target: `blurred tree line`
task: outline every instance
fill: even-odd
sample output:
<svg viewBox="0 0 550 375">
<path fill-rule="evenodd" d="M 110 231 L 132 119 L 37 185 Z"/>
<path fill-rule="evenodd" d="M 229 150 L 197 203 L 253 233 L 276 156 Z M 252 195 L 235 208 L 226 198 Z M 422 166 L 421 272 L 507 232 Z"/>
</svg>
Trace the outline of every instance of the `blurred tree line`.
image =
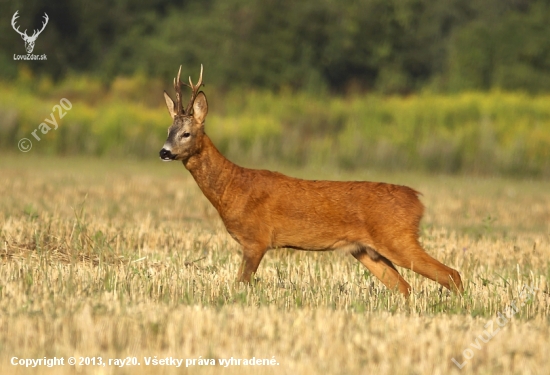
<svg viewBox="0 0 550 375">
<path fill-rule="evenodd" d="M 91 74 L 108 83 L 116 76 L 142 74 L 148 77 L 171 79 L 181 63 L 185 72 L 198 73 L 199 63 L 205 64 L 208 82 L 225 89 L 236 87 L 286 88 L 317 92 L 377 91 L 383 93 L 407 93 L 424 89 L 447 92 L 497 88 L 534 92 L 550 92 L 550 0 L 325 0 L 305 1 L 283 0 L 159 0 L 137 1 L 124 0 L 102 1 L 70 0 L 2 0 L 2 21 L 0 25 L 0 77 L 5 80 L 15 79 L 22 64 L 38 75 L 47 75 L 58 81 L 68 74 Z M 17 9 L 20 16 L 17 21 L 21 30 L 39 28 L 45 11 L 49 17 L 49 24 L 37 40 L 34 54 L 47 54 L 47 61 L 14 62 L 13 54 L 25 54 L 24 43 L 11 26 L 10 19 Z"/>
</svg>

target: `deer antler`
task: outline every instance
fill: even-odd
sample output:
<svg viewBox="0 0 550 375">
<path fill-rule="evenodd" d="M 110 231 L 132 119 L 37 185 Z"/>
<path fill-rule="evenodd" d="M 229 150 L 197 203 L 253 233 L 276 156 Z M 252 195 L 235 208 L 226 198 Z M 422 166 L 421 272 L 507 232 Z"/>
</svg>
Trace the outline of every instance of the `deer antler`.
<svg viewBox="0 0 550 375">
<path fill-rule="evenodd" d="M 181 74 L 181 64 L 178 73 L 177 78 L 174 78 L 174 88 L 176 92 L 176 104 L 177 115 L 191 115 L 194 100 L 198 94 L 198 89 L 204 84 L 202 83 L 203 77 L 203 65 L 201 64 L 200 76 L 197 84 L 195 86 L 192 82 L 191 77 L 189 77 L 189 84 L 181 82 L 180 78 Z M 192 90 L 191 98 L 185 110 L 183 108 L 181 100 L 182 100 L 181 85 L 189 86 Z"/>
<path fill-rule="evenodd" d="M 189 78 L 189 85 L 185 84 L 187 86 L 191 88 L 192 92 L 190 100 L 185 111 L 186 115 L 190 115 L 192 110 L 194 101 L 196 97 L 198 94 L 200 88 L 203 84 L 203 66 L 201 63 L 201 67 L 199 79 L 196 85 L 193 85 L 190 75 Z"/>
<path fill-rule="evenodd" d="M 181 85 L 183 84 L 180 79 L 181 71 L 182 66 L 180 64 L 179 72 L 178 70 L 177 78 L 174 78 L 174 88 L 176 92 L 176 106 L 177 114 L 178 116 L 183 114 L 183 107 L 181 101 Z"/>
<path fill-rule="evenodd" d="M 19 26 L 16 27 L 16 20 L 19 16 L 18 15 L 18 11 L 16 11 L 13 16 L 11 22 L 12 28 L 23 37 L 23 38 L 28 37 L 26 33 L 26 28 L 24 33 L 19 31 Z"/>
<path fill-rule="evenodd" d="M 49 20 L 49 18 L 46 13 L 45 13 L 43 17 L 45 18 L 45 22 L 43 22 L 42 29 L 40 31 L 34 30 L 34 32 L 32 36 L 29 38 L 34 38 L 38 37 L 45 28 Z"/>
<path fill-rule="evenodd" d="M 29 37 L 26 33 L 27 29 L 26 28 L 24 32 L 19 32 L 19 26 L 16 27 L 16 20 L 19 16 L 17 11 L 16 11 L 12 18 L 11 23 L 12 26 L 14 30 L 20 34 L 25 40 L 35 40 L 45 28 L 49 20 L 49 18 L 45 12 L 44 16 L 45 22 L 43 22 L 41 30 L 34 30 L 33 35 Z"/>
</svg>

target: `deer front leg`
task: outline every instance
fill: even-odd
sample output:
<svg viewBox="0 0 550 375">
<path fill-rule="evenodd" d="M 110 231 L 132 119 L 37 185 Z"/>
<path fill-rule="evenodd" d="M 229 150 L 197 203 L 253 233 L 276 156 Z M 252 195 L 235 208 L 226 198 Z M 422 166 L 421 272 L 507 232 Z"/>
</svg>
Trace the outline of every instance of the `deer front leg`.
<svg viewBox="0 0 550 375">
<path fill-rule="evenodd" d="M 243 257 L 241 265 L 239 269 L 237 277 L 237 281 L 240 282 L 249 283 L 253 273 L 255 273 L 265 253 L 265 249 L 262 249 L 250 247 L 243 247 Z"/>
</svg>

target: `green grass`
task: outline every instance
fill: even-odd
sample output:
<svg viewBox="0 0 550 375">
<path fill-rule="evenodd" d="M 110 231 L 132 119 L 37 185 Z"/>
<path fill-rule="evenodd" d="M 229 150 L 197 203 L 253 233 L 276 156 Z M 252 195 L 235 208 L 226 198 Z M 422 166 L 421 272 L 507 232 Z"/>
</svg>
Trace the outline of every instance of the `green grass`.
<svg viewBox="0 0 550 375">
<path fill-rule="evenodd" d="M 181 369 L 145 366 L 143 357 L 212 358 L 277 358 L 279 367 L 190 367 L 188 371 L 208 374 L 223 371 L 230 373 L 362 373 L 367 369 L 383 374 L 404 373 L 525 373 L 548 373 L 547 357 L 550 316 L 550 193 L 548 181 L 427 175 L 422 173 L 383 173 L 370 170 L 351 172 L 326 167 L 317 169 L 276 168 L 297 177 L 385 181 L 409 185 L 421 191 L 426 210 L 421 229 L 421 240 L 428 253 L 461 273 L 466 289 L 464 296 L 451 295 L 434 282 L 406 270 L 399 270 L 414 290 L 409 300 L 387 289 L 351 256 L 335 252 L 271 251 L 264 257 L 253 285 L 243 286 L 234 282 L 240 260 L 240 248 L 226 232 L 218 216 L 181 164 L 124 159 L 62 158 L 41 155 L 32 151 L 26 154 L 8 154 L 0 160 L 0 258 L 0 372 L 17 374 L 180 373 Z M 121 358 L 137 356 L 142 365 L 123 368 L 86 366 L 27 369 L 10 365 L 10 358 L 40 358 L 44 356 Z M 508 305 L 526 302 L 508 324 L 478 351 L 470 345 Z M 469 347 L 476 354 L 460 372 L 450 358 L 463 362 L 463 351 Z M 533 296 L 525 300 L 521 294 L 525 284 L 538 288 Z"/>
</svg>

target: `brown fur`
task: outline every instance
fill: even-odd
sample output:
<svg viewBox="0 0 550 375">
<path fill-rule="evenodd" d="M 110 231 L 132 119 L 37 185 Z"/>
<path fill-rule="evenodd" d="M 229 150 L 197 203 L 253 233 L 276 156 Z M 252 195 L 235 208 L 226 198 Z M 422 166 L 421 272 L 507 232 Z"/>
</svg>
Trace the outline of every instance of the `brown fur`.
<svg viewBox="0 0 550 375">
<path fill-rule="evenodd" d="M 463 288 L 459 273 L 441 263 L 427 254 L 418 242 L 418 227 L 424 208 L 418 197 L 419 193 L 409 187 L 390 184 L 358 181 L 352 182 L 304 180 L 290 177 L 276 172 L 243 168 L 229 161 L 218 151 L 204 131 L 204 122 L 208 109 L 205 95 L 200 91 L 193 103 L 193 114 L 175 115 L 167 99 L 168 108 L 174 119 L 164 150 L 168 150 L 172 160 L 181 160 L 193 177 L 202 191 L 218 212 L 229 233 L 243 247 L 243 259 L 238 274 L 238 281 L 249 282 L 266 252 L 271 249 L 286 248 L 315 251 L 335 250 L 340 249 L 349 252 L 366 267 L 389 288 L 396 288 L 405 295 L 409 294 L 410 286 L 399 274 L 394 265 L 407 268 L 438 282 L 446 288 L 462 292 Z M 185 140 L 180 135 L 184 133 L 190 134 Z"/>
</svg>

